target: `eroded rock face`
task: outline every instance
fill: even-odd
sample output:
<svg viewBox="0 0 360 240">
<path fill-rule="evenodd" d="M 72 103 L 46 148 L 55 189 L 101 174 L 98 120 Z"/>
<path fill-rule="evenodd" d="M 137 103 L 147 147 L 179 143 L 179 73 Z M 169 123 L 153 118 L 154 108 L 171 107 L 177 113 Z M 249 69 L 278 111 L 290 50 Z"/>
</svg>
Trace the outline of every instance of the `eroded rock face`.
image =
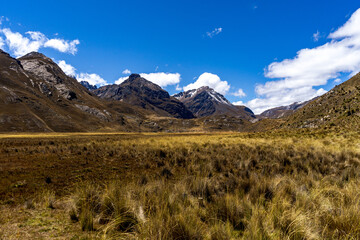
<svg viewBox="0 0 360 240">
<path fill-rule="evenodd" d="M 22 66 L 24 70 L 31 73 L 35 75 L 39 78 L 43 80 L 43 82 L 39 84 L 39 88 L 42 93 L 48 96 L 52 96 L 57 90 L 60 96 L 68 100 L 76 99 L 77 97 L 75 92 L 70 90 L 66 85 L 68 76 L 61 70 L 59 66 L 54 63 L 51 59 L 39 53 L 32 52 L 24 56 L 19 59 Z"/>
<path fill-rule="evenodd" d="M 75 104 L 76 107 L 83 111 L 93 115 L 103 120 L 107 120 L 108 121 L 111 116 L 111 114 L 105 110 L 103 112 L 96 108 L 92 108 L 88 106 L 84 105 Z"/>
</svg>

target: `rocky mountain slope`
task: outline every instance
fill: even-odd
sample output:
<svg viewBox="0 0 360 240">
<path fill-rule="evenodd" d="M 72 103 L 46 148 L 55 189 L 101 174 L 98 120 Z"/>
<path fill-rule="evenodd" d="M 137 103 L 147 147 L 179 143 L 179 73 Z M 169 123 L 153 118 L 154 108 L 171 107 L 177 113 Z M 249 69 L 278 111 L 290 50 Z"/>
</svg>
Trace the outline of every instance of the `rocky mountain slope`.
<svg viewBox="0 0 360 240">
<path fill-rule="evenodd" d="M 297 111 L 286 119 L 286 121 L 283 125 L 290 128 L 308 128 L 331 127 L 337 126 L 342 127 L 356 129 L 360 129 L 360 73 L 343 83 L 335 87 L 325 94 L 311 101 L 305 106 Z"/>
<path fill-rule="evenodd" d="M 17 131 L 56 131 L 60 132 L 69 131 L 91 131 L 109 129 L 124 129 L 125 120 L 122 115 L 108 107 L 107 105 L 84 87 L 73 78 L 67 76 L 53 61 L 42 54 L 33 52 L 26 55 L 18 59 L 14 59 L 8 54 L 0 50 L 0 132 Z"/>
<path fill-rule="evenodd" d="M 110 100 L 114 100 L 124 102 L 132 105 L 137 106 L 161 116 L 165 116 L 186 119 L 195 118 L 191 111 L 189 111 L 183 103 L 179 101 L 175 98 L 170 96 L 169 93 L 164 90 L 159 86 L 143 78 L 137 74 L 131 74 L 129 78 L 119 85 L 115 84 L 101 87 L 93 91 L 97 96 L 103 99 Z"/>
<path fill-rule="evenodd" d="M 181 92 L 173 96 L 184 103 L 187 108 L 197 117 L 204 117 L 218 115 L 224 115 L 243 118 L 248 120 L 255 119 L 254 113 L 248 108 L 244 106 L 236 106 L 232 104 L 222 95 L 218 93 L 214 90 L 206 86 L 197 89 L 191 90 L 185 92 Z"/>
</svg>

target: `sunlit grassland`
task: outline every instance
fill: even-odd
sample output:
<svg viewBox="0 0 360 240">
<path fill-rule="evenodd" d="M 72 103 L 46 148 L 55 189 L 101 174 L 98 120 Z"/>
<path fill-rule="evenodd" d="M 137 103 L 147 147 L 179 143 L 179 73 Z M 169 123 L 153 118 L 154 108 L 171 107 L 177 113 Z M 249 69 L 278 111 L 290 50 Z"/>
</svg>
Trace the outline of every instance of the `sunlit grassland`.
<svg viewBox="0 0 360 240">
<path fill-rule="evenodd" d="M 268 133 L 162 134 L 82 133 L 71 134 L 7 135 L 0 136 L 0 173 L 5 177 L 1 180 L 0 195 L 0 239 L 51 239 L 258 239 L 360 239 L 360 139 L 357 132 L 341 132 L 283 131 Z"/>
</svg>

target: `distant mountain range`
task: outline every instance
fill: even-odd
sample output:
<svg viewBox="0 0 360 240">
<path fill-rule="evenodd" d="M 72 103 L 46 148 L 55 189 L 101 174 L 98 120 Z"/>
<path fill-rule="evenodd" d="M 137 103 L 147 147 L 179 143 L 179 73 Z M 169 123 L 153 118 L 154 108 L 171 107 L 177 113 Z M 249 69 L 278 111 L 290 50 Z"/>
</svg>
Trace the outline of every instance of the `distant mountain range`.
<svg viewBox="0 0 360 240">
<path fill-rule="evenodd" d="M 56 63 L 49 58 L 40 53 L 32 52 L 18 59 L 13 58 L 8 54 L 0 50 L 0 132 L 15 131 L 19 132 L 32 131 L 42 132 L 47 131 L 56 131 L 60 132 L 69 131 L 219 131 L 223 130 L 236 131 L 257 131 L 267 129 L 283 127 L 288 128 L 310 128 L 344 126 L 358 127 L 360 120 L 360 78 L 359 74 L 320 97 L 303 103 L 296 103 L 286 106 L 269 109 L 257 116 L 247 107 L 233 105 L 222 95 L 207 86 L 179 93 L 172 96 L 159 86 L 143 78 L 137 74 L 132 74 L 123 83 L 104 86 L 99 88 L 86 82 L 78 82 L 75 78 L 67 76 Z"/>
<path fill-rule="evenodd" d="M 91 85 L 89 82 L 85 81 L 80 81 L 80 84 L 85 87 L 89 90 L 96 90 L 97 88 L 97 86 L 95 85 Z"/>
<path fill-rule="evenodd" d="M 266 118 L 275 119 L 284 118 L 289 116 L 299 109 L 303 107 L 311 101 L 313 100 L 313 99 L 308 101 L 302 102 L 300 103 L 296 102 L 290 105 L 286 106 L 282 106 L 270 109 L 267 110 L 257 116 L 260 119 Z"/>
</svg>

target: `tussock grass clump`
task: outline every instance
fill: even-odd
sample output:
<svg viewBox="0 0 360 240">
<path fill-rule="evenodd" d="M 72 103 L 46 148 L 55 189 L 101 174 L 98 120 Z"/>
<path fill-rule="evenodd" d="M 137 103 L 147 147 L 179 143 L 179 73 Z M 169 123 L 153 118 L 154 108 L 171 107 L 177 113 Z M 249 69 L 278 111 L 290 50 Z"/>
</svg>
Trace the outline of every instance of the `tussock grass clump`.
<svg viewBox="0 0 360 240">
<path fill-rule="evenodd" d="M 73 222 L 79 221 L 83 231 L 93 231 L 98 228 L 103 230 L 106 233 L 110 233 L 114 231 L 125 232 L 132 232 L 136 227 L 139 221 L 140 213 L 135 213 L 135 206 L 131 201 L 131 197 L 125 188 L 123 188 L 120 182 L 114 182 L 104 187 L 91 184 L 83 184 L 77 189 L 76 193 L 71 196 L 70 201 L 70 207 L 69 212 L 70 218 Z"/>
</svg>

